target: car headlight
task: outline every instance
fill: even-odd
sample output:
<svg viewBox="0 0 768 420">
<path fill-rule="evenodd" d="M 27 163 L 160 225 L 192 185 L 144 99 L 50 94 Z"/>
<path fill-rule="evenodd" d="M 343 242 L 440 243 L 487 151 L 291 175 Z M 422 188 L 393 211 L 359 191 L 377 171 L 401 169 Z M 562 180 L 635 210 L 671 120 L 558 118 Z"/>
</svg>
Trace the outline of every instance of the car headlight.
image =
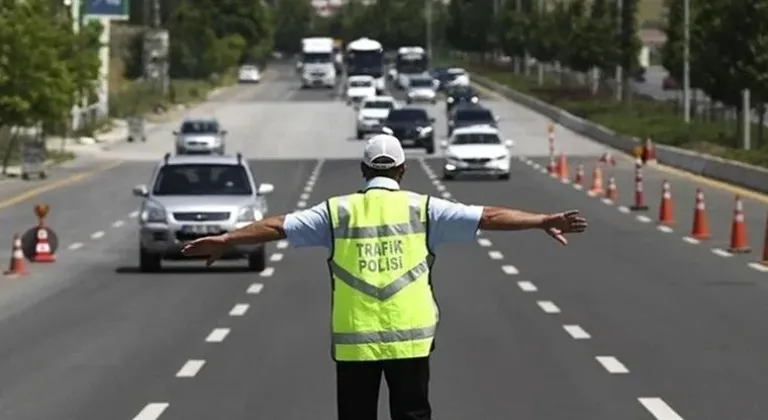
<svg viewBox="0 0 768 420">
<path fill-rule="evenodd" d="M 413 91 L 409 91 L 407 94 L 407 96 L 411 97 L 415 95 L 415 92 Z"/>
<path fill-rule="evenodd" d="M 453 103 L 455 101 L 453 97 L 448 97 L 447 100 L 448 103 Z"/>
<path fill-rule="evenodd" d="M 260 220 L 264 217 L 260 210 L 253 206 L 248 206 L 240 209 L 238 215 L 237 222 L 251 222 Z"/>
<path fill-rule="evenodd" d="M 427 126 L 425 127 L 420 127 L 419 130 L 420 135 L 424 136 L 429 134 L 432 133 L 433 129 L 431 126 Z"/>
<path fill-rule="evenodd" d="M 472 97 L 471 100 L 472 103 L 477 103 L 478 101 L 478 97 L 474 96 L 476 97 Z"/>
<path fill-rule="evenodd" d="M 159 204 L 155 202 L 151 201 L 147 201 L 144 205 L 141 214 L 141 220 L 146 223 L 167 223 L 167 214 L 164 208 Z"/>
<path fill-rule="evenodd" d="M 495 160 L 505 160 L 509 158 L 508 155 L 504 154 L 499 156 L 498 156 L 493 159 Z"/>
</svg>

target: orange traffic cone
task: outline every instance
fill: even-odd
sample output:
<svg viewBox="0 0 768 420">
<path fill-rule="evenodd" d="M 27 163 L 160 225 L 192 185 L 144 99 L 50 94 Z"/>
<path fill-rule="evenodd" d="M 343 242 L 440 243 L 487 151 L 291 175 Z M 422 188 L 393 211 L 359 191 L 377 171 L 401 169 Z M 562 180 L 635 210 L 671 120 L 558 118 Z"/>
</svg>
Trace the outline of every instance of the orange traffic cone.
<svg viewBox="0 0 768 420">
<path fill-rule="evenodd" d="M 705 206 L 704 193 L 699 189 L 697 189 L 694 216 L 691 237 L 698 239 L 708 239 L 710 236 L 710 231 L 708 219 Z"/>
<path fill-rule="evenodd" d="M 566 157 L 564 153 L 561 153 L 560 156 L 557 169 L 559 178 L 563 181 L 568 181 L 569 176 L 568 171 L 568 166 Z"/>
<path fill-rule="evenodd" d="M 674 215 L 672 197 L 670 183 L 666 180 L 664 180 L 662 186 L 662 197 L 660 205 L 659 214 L 659 223 L 665 225 L 674 224 Z"/>
<path fill-rule="evenodd" d="M 574 184 L 579 186 L 583 186 L 584 180 L 584 169 L 583 164 L 578 164 L 576 170 L 576 171 L 573 182 Z"/>
<path fill-rule="evenodd" d="M 643 147 L 642 154 L 642 161 L 646 164 L 656 164 L 657 160 L 655 147 L 650 137 L 647 138 Z"/>
<path fill-rule="evenodd" d="M 13 247 L 11 255 L 10 262 L 8 268 L 4 272 L 4 274 L 9 276 L 24 275 L 28 274 L 28 271 L 24 262 L 24 255 L 22 249 L 22 244 L 20 236 L 16 233 L 13 240 Z"/>
<path fill-rule="evenodd" d="M 41 226 L 37 228 L 37 240 L 35 250 L 35 254 L 32 262 L 55 262 L 55 258 L 51 250 L 50 244 L 48 240 L 48 233 L 45 227 Z"/>
<path fill-rule="evenodd" d="M 617 188 L 614 177 L 610 177 L 609 179 L 607 192 L 606 193 L 606 198 L 614 202 L 618 200 L 618 193 Z"/>
<path fill-rule="evenodd" d="M 642 169 L 642 162 L 638 159 L 635 165 L 635 202 L 630 208 L 630 210 L 635 211 L 647 211 L 649 206 L 645 203 L 644 196 L 643 178 Z"/>
<path fill-rule="evenodd" d="M 746 228 L 744 217 L 743 203 L 739 195 L 736 195 L 735 200 L 734 216 L 732 224 L 731 236 L 729 252 L 734 253 L 748 253 L 750 250 L 748 243 Z"/>
<path fill-rule="evenodd" d="M 591 196 L 597 196 L 602 195 L 605 193 L 603 185 L 602 171 L 599 165 L 596 165 L 593 171 L 592 180 L 592 184 L 591 188 L 588 193 Z"/>
</svg>

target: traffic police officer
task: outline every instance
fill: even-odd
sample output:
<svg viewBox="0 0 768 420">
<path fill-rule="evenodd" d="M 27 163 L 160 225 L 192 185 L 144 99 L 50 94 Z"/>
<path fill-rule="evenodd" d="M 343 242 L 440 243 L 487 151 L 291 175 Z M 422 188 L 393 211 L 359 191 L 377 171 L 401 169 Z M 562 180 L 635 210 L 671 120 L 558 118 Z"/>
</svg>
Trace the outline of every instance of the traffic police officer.
<svg viewBox="0 0 768 420">
<path fill-rule="evenodd" d="M 471 206 L 401 190 L 399 184 L 405 172 L 405 154 L 397 138 L 383 134 L 372 137 L 366 144 L 361 167 L 367 185 L 360 192 L 331 198 L 315 207 L 287 215 L 270 217 L 230 233 L 198 239 L 187 244 L 183 251 L 188 254 L 208 256 L 208 266 L 220 257 L 227 246 L 235 244 L 255 244 L 287 238 L 292 246 L 325 246 L 330 250 L 329 267 L 333 280 L 331 350 L 336 365 L 338 420 L 376 420 L 380 381 L 383 373 L 389 387 L 391 420 L 431 420 L 432 416 L 428 395 L 429 373 L 429 356 L 433 349 L 439 315 L 432 291 L 430 271 L 435 250 L 441 242 L 465 242 L 473 239 L 478 228 L 489 230 L 541 229 L 563 244 L 568 244 L 562 234 L 584 232 L 587 222 L 575 211 L 546 215 L 492 206 Z"/>
</svg>

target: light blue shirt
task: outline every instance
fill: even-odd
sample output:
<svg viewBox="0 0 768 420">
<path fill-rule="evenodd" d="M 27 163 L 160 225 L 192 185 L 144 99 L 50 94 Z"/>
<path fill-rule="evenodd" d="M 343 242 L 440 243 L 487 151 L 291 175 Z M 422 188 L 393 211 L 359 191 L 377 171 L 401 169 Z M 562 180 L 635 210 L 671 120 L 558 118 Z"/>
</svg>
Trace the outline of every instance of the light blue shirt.
<svg viewBox="0 0 768 420">
<path fill-rule="evenodd" d="M 482 206 L 467 205 L 430 196 L 428 212 L 429 228 L 428 234 L 430 251 L 435 252 L 442 243 L 460 243 L 472 241 L 476 235 L 483 210 Z M 324 247 L 330 250 L 332 246 L 332 238 L 330 232 L 330 218 L 326 203 L 324 202 L 307 209 L 292 213 L 285 216 L 283 227 L 288 241 L 292 247 Z M 367 182 L 365 189 L 374 188 L 400 189 L 398 183 L 390 178 L 376 177 Z"/>
</svg>

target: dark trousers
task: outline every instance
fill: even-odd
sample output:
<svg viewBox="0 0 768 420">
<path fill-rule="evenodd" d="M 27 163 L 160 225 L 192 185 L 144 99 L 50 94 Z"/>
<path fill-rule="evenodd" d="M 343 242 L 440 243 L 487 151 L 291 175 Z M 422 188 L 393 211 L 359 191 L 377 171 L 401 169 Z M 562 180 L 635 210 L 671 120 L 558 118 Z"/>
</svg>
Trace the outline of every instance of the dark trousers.
<svg viewBox="0 0 768 420">
<path fill-rule="evenodd" d="M 336 362 L 338 420 L 377 420 L 378 402 L 382 372 L 389 390 L 391 420 L 431 420 L 431 408 L 428 397 L 428 390 L 430 375 L 428 357 L 421 358 L 366 362 Z"/>
</svg>

